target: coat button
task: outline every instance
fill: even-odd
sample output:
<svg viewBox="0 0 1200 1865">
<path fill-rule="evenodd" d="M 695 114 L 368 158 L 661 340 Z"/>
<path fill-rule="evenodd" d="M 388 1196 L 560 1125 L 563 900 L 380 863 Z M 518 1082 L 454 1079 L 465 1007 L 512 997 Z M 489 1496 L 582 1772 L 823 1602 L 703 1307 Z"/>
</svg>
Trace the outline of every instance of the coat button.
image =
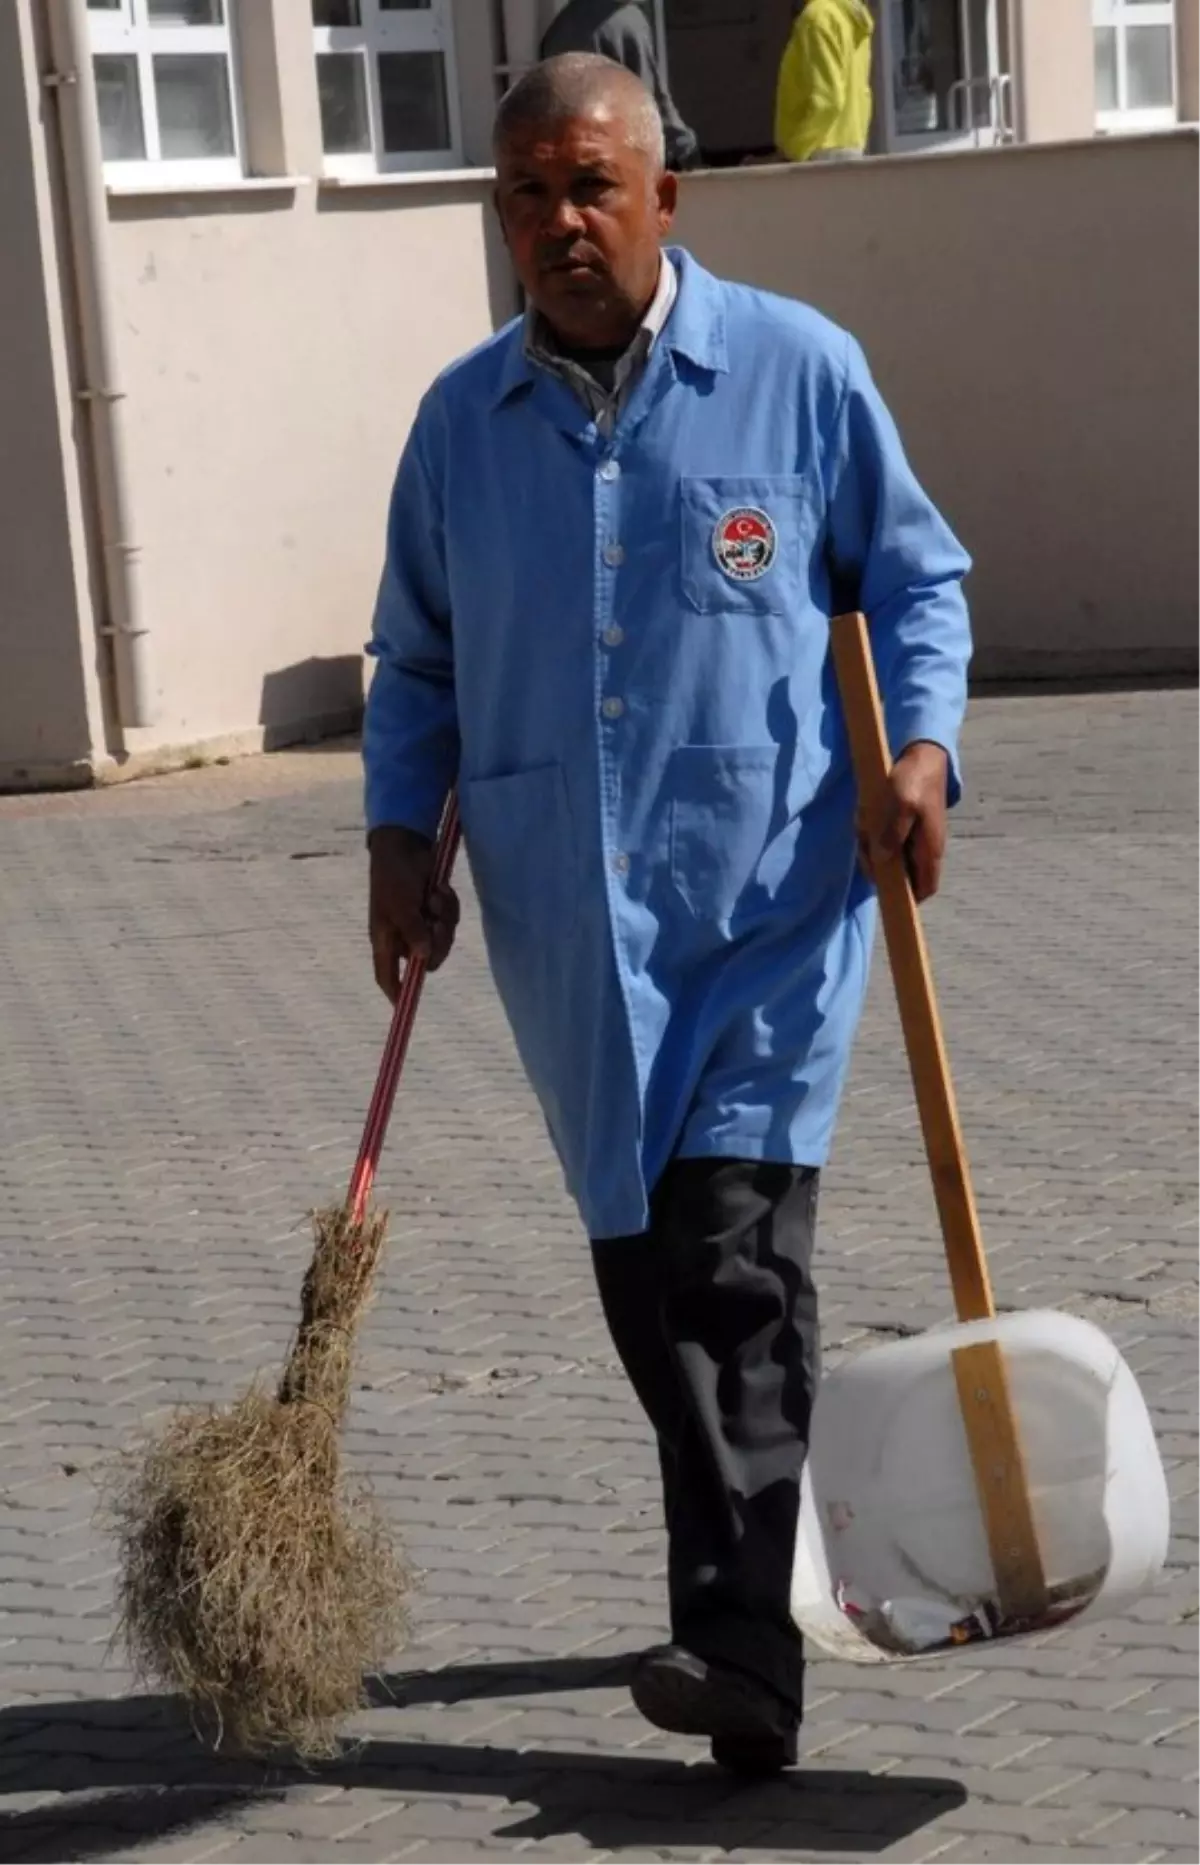
<svg viewBox="0 0 1200 1865">
<path fill-rule="evenodd" d="M 614 720 L 622 716 L 625 708 L 623 700 L 614 696 L 605 699 L 602 708 L 605 717 Z"/>
<path fill-rule="evenodd" d="M 604 561 L 609 567 L 619 567 L 624 561 L 626 555 L 623 547 L 620 543 L 614 542 L 606 546 L 603 553 Z"/>
<path fill-rule="evenodd" d="M 623 628 L 616 624 L 612 624 L 603 630 L 602 641 L 607 647 L 616 648 L 622 644 L 625 637 Z"/>
<path fill-rule="evenodd" d="M 628 874 L 630 867 L 630 857 L 624 853 L 617 853 L 612 858 L 612 868 L 619 876 Z"/>
<path fill-rule="evenodd" d="M 598 470 L 600 478 L 607 482 L 612 482 L 620 478 L 621 470 L 619 463 L 614 459 L 610 458 L 603 461 Z"/>
</svg>

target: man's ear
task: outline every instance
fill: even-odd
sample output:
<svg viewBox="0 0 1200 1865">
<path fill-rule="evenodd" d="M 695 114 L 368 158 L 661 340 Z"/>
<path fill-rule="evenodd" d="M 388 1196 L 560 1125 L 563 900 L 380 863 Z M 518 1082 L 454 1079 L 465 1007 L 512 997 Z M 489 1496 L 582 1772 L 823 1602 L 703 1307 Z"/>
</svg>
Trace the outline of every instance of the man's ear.
<svg viewBox="0 0 1200 1865">
<path fill-rule="evenodd" d="M 494 187 L 492 193 L 492 203 L 501 232 L 504 243 L 507 249 L 509 243 L 500 202 L 500 195 L 498 187 Z"/>
<path fill-rule="evenodd" d="M 657 184 L 657 193 L 660 231 L 665 234 L 672 223 L 676 209 L 678 194 L 678 176 L 672 172 L 664 171 Z"/>
</svg>

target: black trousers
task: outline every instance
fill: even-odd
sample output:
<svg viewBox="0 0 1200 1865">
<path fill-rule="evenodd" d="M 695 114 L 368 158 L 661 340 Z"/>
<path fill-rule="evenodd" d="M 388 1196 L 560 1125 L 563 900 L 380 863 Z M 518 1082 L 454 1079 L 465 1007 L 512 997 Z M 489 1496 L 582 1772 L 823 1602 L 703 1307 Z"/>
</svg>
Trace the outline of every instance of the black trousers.
<svg viewBox="0 0 1200 1865">
<path fill-rule="evenodd" d="M 819 1176 L 814 1168 L 711 1158 L 672 1161 L 652 1196 L 650 1230 L 641 1236 L 593 1241 L 593 1255 L 602 1303 L 617 1352 L 658 1437 L 669 1548 L 669 1593 L 672 1639 L 704 1658 L 732 1664 L 759 1677 L 802 1712 L 804 1649 L 790 1618 L 790 1592 L 802 1470 L 818 1373 L 817 1302 L 810 1271 Z"/>
</svg>

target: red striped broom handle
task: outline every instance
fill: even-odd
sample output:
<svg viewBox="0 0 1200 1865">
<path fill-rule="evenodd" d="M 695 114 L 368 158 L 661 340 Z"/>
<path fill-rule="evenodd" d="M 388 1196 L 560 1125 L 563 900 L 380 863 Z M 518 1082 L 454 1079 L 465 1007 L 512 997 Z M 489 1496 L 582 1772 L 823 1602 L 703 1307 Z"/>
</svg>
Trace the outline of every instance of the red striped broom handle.
<svg viewBox="0 0 1200 1865">
<path fill-rule="evenodd" d="M 347 1206 L 352 1223 L 360 1223 L 365 1216 L 427 972 L 426 962 L 420 958 L 407 961 L 394 1011 L 347 1196 Z M 448 884 L 459 845 L 461 830 L 457 798 L 453 793 L 447 804 L 436 845 L 431 875 L 431 889 Z"/>
</svg>

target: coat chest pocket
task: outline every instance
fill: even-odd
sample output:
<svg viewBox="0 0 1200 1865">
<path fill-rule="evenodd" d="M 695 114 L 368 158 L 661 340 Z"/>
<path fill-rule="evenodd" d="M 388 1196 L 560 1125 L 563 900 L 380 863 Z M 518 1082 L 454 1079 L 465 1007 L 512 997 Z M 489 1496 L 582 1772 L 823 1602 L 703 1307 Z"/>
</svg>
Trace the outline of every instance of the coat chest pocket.
<svg viewBox="0 0 1200 1865">
<path fill-rule="evenodd" d="M 682 478 L 680 484 L 681 569 L 683 594 L 688 607 L 699 613 L 773 614 L 795 612 L 808 588 L 810 560 L 820 524 L 815 479 L 797 475 Z"/>
</svg>

